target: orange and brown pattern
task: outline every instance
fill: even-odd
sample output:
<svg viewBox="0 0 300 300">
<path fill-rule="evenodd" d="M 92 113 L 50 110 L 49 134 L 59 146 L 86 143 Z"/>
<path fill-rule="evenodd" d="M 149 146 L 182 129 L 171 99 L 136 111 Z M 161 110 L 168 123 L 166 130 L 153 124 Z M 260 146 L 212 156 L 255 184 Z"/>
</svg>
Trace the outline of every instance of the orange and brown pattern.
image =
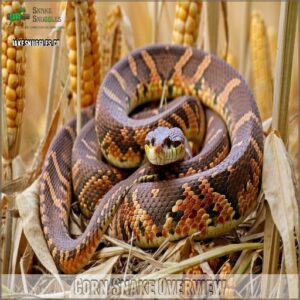
<svg viewBox="0 0 300 300">
<path fill-rule="evenodd" d="M 238 225 L 249 213 L 256 203 L 261 181 L 263 141 L 263 134 L 260 118 L 253 96 L 242 77 L 223 61 L 200 50 L 180 46 L 156 45 L 134 51 L 115 65 L 107 75 L 99 91 L 94 118 L 90 112 L 83 113 L 83 124 L 87 124 L 75 140 L 75 119 L 60 130 L 50 146 L 41 178 L 41 200 L 40 208 L 42 225 L 49 248 L 59 268 L 64 272 L 76 272 L 86 265 L 107 229 L 111 224 L 112 234 L 125 241 L 134 238 L 135 243 L 144 248 L 157 247 L 167 239 L 176 240 L 194 233 L 201 239 L 220 235 Z M 146 163 L 124 180 L 127 174 L 116 167 L 132 168 L 140 166 L 144 158 L 143 140 L 146 134 L 159 125 L 170 127 L 180 127 L 188 138 L 201 145 L 200 152 L 190 159 L 160 168 Z M 68 227 L 68 218 L 73 194 L 77 195 L 84 213 L 92 216 L 84 233 L 76 239 L 71 238 Z M 160 112 L 145 119 L 135 119 L 129 116 L 136 107 L 150 101 L 160 100 L 164 91 L 166 99 L 178 98 L 170 103 Z M 200 103 L 206 107 L 205 114 Z"/>
</svg>

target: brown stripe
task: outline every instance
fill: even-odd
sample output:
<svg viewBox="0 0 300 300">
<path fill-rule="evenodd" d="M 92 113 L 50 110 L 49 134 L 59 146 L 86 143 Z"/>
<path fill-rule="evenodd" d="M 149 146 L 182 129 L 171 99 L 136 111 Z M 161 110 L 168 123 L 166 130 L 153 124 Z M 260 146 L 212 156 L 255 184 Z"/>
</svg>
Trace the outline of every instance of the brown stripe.
<svg viewBox="0 0 300 300">
<path fill-rule="evenodd" d="M 77 160 L 75 164 L 73 165 L 72 172 L 72 173 L 75 178 L 78 174 L 80 170 L 80 168 L 81 160 L 79 160 L 81 159 Z"/>
<path fill-rule="evenodd" d="M 199 65 L 195 73 L 192 78 L 191 77 L 190 83 L 195 83 L 199 81 L 203 75 L 205 71 L 209 66 L 211 62 L 211 55 L 206 55 L 208 56 L 205 56 L 201 63 Z"/>
<path fill-rule="evenodd" d="M 63 210 L 62 203 L 62 202 L 57 196 L 55 192 L 54 188 L 50 179 L 49 174 L 50 173 L 46 172 L 44 178 L 48 186 L 51 197 L 52 200 L 55 206 L 61 211 Z"/>
<path fill-rule="evenodd" d="M 256 140 L 252 137 L 250 139 L 251 146 L 252 145 L 256 152 L 260 162 L 263 160 L 263 154 Z"/>
<path fill-rule="evenodd" d="M 231 149 L 233 149 L 233 148 L 242 146 L 244 142 L 243 141 L 242 139 L 241 141 L 232 145 Z"/>
<path fill-rule="evenodd" d="M 70 183 L 69 182 L 62 173 L 57 160 L 56 153 L 54 152 L 52 152 L 51 155 L 56 172 L 60 180 L 65 186 L 68 190 L 70 185 Z"/>
<path fill-rule="evenodd" d="M 69 126 L 66 126 L 65 129 L 67 130 L 71 137 L 73 141 L 74 141 L 76 137 L 76 133 L 75 133 L 74 129 Z"/>
<path fill-rule="evenodd" d="M 123 108 L 124 106 L 124 104 L 120 98 L 116 95 L 109 89 L 105 87 L 103 87 L 103 90 L 106 95 L 107 96 L 113 101 L 122 106 Z"/>
<path fill-rule="evenodd" d="M 87 154 L 86 157 L 86 158 L 97 161 L 97 158 L 94 156 L 92 156 Z"/>
<path fill-rule="evenodd" d="M 124 79 L 115 69 L 111 69 L 111 73 L 113 74 L 120 85 L 122 87 L 123 91 L 126 91 L 126 83 Z"/>
<path fill-rule="evenodd" d="M 214 116 L 210 116 L 210 117 L 207 123 L 207 127 L 208 129 L 211 125 L 214 119 Z"/>
<path fill-rule="evenodd" d="M 232 136 L 234 136 L 240 127 L 241 127 L 247 122 L 251 119 L 255 120 L 256 123 L 261 127 L 260 122 L 257 116 L 251 111 L 249 111 L 241 117 L 239 121 L 236 123 L 232 132 Z"/>
<path fill-rule="evenodd" d="M 128 57 L 128 61 L 130 69 L 132 73 L 136 78 L 137 76 L 137 67 L 135 59 L 131 56 L 129 55 Z"/>
<path fill-rule="evenodd" d="M 152 196 L 153 198 L 157 197 L 158 193 L 159 193 L 159 189 L 153 189 L 151 190 Z"/>
<path fill-rule="evenodd" d="M 151 75 L 151 82 L 156 83 L 160 80 L 160 77 L 156 67 L 156 65 L 151 56 L 147 51 L 143 50 L 141 53 L 143 59 L 150 71 Z"/>
<path fill-rule="evenodd" d="M 182 107 L 188 118 L 188 126 L 189 128 L 193 128 L 193 126 L 195 126 L 197 131 L 198 129 L 198 127 L 197 116 L 196 116 L 194 111 L 189 104 L 185 102 L 182 106 Z"/>
<path fill-rule="evenodd" d="M 170 123 L 163 119 L 160 119 L 158 122 L 158 126 L 166 127 L 171 128 L 173 127 Z"/>
<path fill-rule="evenodd" d="M 209 139 L 207 143 L 208 144 L 209 144 L 221 133 L 223 133 L 223 130 L 219 128 L 215 133 L 213 136 L 209 137 Z"/>
<path fill-rule="evenodd" d="M 233 89 L 240 85 L 241 81 L 241 80 L 237 78 L 233 78 L 235 79 L 230 80 L 225 87 L 223 91 L 219 94 L 218 98 L 218 102 L 219 102 L 221 107 L 224 108 L 224 107 L 227 102 L 229 98 L 230 93 L 234 90 Z"/>
<path fill-rule="evenodd" d="M 173 79 L 176 80 L 180 80 L 182 76 L 182 69 L 183 67 L 188 61 L 192 56 L 193 54 L 192 48 L 188 48 L 180 58 L 178 62 L 176 64 L 174 68 L 175 72 L 174 70 Z"/>
<path fill-rule="evenodd" d="M 171 116 L 177 123 L 183 131 L 186 131 L 187 129 L 187 127 L 184 121 L 180 116 L 175 113 L 174 112 Z"/>
<path fill-rule="evenodd" d="M 78 176 L 78 175 L 80 171 L 81 160 L 79 158 L 79 161 L 78 159 L 74 165 L 73 164 L 72 171 L 74 181 L 73 182 L 73 186 L 74 190 L 78 190 L 80 183 L 80 176 Z"/>
<path fill-rule="evenodd" d="M 85 146 L 92 154 L 96 155 L 96 151 L 92 148 L 90 146 L 85 140 L 86 139 L 81 139 L 81 141 Z"/>
</svg>

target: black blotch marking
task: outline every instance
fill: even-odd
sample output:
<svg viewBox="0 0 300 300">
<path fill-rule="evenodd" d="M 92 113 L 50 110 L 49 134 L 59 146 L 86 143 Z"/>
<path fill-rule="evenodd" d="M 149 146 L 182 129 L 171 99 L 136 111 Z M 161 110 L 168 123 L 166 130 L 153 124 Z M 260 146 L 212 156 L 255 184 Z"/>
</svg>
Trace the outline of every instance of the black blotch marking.
<svg viewBox="0 0 300 300">
<path fill-rule="evenodd" d="M 161 233 L 160 231 L 156 233 L 156 237 L 161 237 L 162 235 L 162 231 Z"/>
<path fill-rule="evenodd" d="M 140 231 L 141 231 L 142 235 L 144 235 L 145 231 L 145 229 L 142 222 L 139 220 L 138 226 Z"/>
<path fill-rule="evenodd" d="M 173 218 L 173 222 L 174 222 L 178 223 L 183 215 L 184 213 L 185 212 L 178 210 L 180 211 L 175 212 L 171 212 L 169 213 L 169 217 Z"/>
</svg>

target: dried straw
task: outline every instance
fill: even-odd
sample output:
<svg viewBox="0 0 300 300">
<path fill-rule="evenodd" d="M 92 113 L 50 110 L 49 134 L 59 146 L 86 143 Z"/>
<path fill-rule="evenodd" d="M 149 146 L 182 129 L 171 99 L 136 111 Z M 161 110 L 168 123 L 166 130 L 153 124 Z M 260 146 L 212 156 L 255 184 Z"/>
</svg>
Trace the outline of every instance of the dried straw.
<svg viewBox="0 0 300 300">
<path fill-rule="evenodd" d="M 297 14 L 297 1 L 292 0 L 285 2 L 281 2 L 278 41 L 279 48 L 276 57 L 276 64 L 273 105 L 272 122 L 273 129 L 278 131 L 283 141 L 287 144 L 288 138 L 288 118 L 289 96 L 291 81 L 291 77 L 293 54 L 296 28 Z M 266 220 L 265 227 L 264 258 L 263 267 L 263 273 L 268 274 L 277 273 L 278 269 L 280 239 L 279 234 L 273 221 L 269 207 L 267 204 Z M 267 297 L 269 294 L 273 283 L 269 281 L 263 285 L 262 293 L 262 297 Z"/>
</svg>

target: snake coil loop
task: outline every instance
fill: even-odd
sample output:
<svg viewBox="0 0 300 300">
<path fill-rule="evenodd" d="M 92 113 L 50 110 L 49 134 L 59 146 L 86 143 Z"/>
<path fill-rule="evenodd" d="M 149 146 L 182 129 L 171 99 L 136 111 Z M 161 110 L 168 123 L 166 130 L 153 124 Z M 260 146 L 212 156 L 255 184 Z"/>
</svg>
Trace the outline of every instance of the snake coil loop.
<svg viewBox="0 0 300 300">
<path fill-rule="evenodd" d="M 63 272 L 72 273 L 78 271 L 87 264 L 108 227 L 111 226 L 111 234 L 126 241 L 134 234 L 136 245 L 145 248 L 157 247 L 165 240 L 177 240 L 197 232 L 200 238 L 214 237 L 228 231 L 242 222 L 255 206 L 261 182 L 263 141 L 263 132 L 256 104 L 251 92 L 241 76 L 221 59 L 200 50 L 175 45 L 155 45 L 136 50 L 116 64 L 107 74 L 99 90 L 94 119 L 92 108 L 82 114 L 85 126 L 76 139 L 75 128 L 76 119 L 70 122 L 58 132 L 49 149 L 41 177 L 40 206 L 42 226 L 49 248 L 56 263 Z M 145 136 L 156 126 L 179 127 L 194 142 L 203 141 L 201 152 L 190 159 L 159 169 L 159 179 L 152 177 L 158 170 L 149 164 L 140 166 L 143 160 Z M 128 115 L 142 103 L 159 99 L 164 91 L 166 98 L 186 97 L 177 99 L 164 111 L 145 119 L 134 119 Z M 70 235 L 68 220 L 73 194 L 77 195 L 82 212 L 91 219 L 83 234 L 74 240 Z M 137 170 L 126 178 L 130 168 L 139 166 Z M 137 178 L 152 179 L 149 183 Z M 198 105 L 201 101 L 205 109 Z M 206 130 L 202 129 L 206 122 Z"/>
</svg>

